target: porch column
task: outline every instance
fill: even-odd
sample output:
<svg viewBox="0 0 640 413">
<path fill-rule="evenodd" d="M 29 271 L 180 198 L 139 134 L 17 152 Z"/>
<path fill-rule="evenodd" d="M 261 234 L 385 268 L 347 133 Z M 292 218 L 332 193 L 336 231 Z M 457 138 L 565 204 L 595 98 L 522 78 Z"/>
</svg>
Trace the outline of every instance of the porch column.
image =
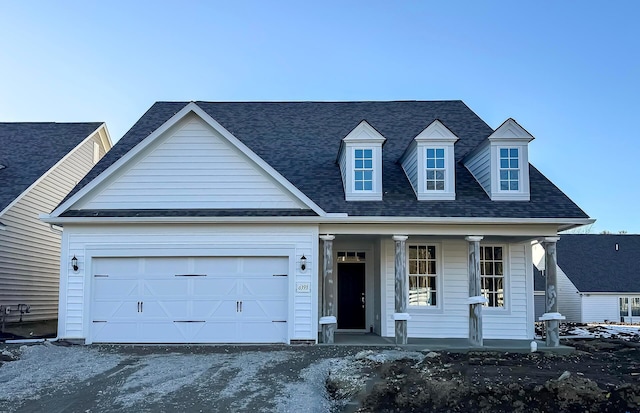
<svg viewBox="0 0 640 413">
<path fill-rule="evenodd" d="M 337 322 L 335 308 L 335 284 L 333 274 L 333 250 L 332 246 L 335 236 L 327 234 L 319 236 L 323 242 L 323 277 L 322 316 L 319 321 L 322 327 L 322 343 L 329 344 L 334 343 L 334 334 Z"/>
<path fill-rule="evenodd" d="M 407 278 L 406 259 L 406 249 L 405 242 L 409 236 L 401 235 L 394 235 L 393 239 L 395 242 L 395 312 L 393 316 L 395 323 L 395 334 L 396 344 L 407 344 L 408 339 L 407 332 L 407 323 L 410 317 L 407 311 L 407 301 L 406 282 Z"/>
<path fill-rule="evenodd" d="M 560 237 L 546 237 L 542 243 L 545 251 L 545 276 L 546 280 L 545 297 L 545 313 L 539 318 L 546 323 L 546 347 L 559 347 L 559 326 L 560 320 L 566 319 L 558 311 L 557 280 L 557 263 L 556 244 Z"/>
<path fill-rule="evenodd" d="M 483 347 L 482 307 L 487 301 L 486 297 L 482 296 L 481 287 L 480 252 L 480 242 L 484 236 L 468 236 L 464 238 L 468 243 L 468 262 L 469 284 L 469 298 L 466 300 L 469 305 L 469 345 L 476 347 Z"/>
</svg>

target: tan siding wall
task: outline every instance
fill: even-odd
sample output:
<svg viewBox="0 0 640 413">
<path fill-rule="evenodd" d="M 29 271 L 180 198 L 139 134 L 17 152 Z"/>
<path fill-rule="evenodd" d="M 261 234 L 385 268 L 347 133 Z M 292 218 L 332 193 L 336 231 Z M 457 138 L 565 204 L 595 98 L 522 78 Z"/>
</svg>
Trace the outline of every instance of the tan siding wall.
<svg viewBox="0 0 640 413">
<path fill-rule="evenodd" d="M 119 209 L 218 208 L 222 209 L 245 208 L 304 208 L 303 204 L 299 201 L 202 120 L 195 117 L 189 117 L 173 132 L 169 132 L 158 144 L 121 174 L 108 183 L 81 208 L 88 209 Z M 293 154 L 283 154 L 283 156 L 296 156 Z"/>
<path fill-rule="evenodd" d="M 27 304 L 31 306 L 31 313 L 24 316 L 23 320 L 30 321 L 53 319 L 58 318 L 58 302 L 60 250 L 61 234 L 50 229 L 49 225 L 39 220 L 39 214 L 50 213 L 83 176 L 93 167 L 93 140 L 89 140 L 27 193 L 2 216 L 2 221 L 8 228 L 4 231 L 0 231 L 0 305 Z M 101 144 L 101 154 L 105 153 Z M 101 142 L 97 137 L 95 142 Z"/>
</svg>

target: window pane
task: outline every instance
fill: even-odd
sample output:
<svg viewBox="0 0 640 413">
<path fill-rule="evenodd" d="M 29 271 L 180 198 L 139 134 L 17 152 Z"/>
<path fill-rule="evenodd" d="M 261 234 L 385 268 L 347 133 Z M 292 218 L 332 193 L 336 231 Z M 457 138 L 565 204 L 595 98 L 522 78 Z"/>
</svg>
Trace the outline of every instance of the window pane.
<svg viewBox="0 0 640 413">
<path fill-rule="evenodd" d="M 501 159 L 503 157 L 508 157 L 508 153 L 509 153 L 507 148 L 501 148 L 500 151 L 500 155 Z"/>
<path fill-rule="evenodd" d="M 635 297 L 632 299 L 631 310 L 632 316 L 640 316 L 640 298 Z"/>
<path fill-rule="evenodd" d="M 511 148 L 510 151 L 510 157 L 515 158 L 519 157 L 518 156 L 518 149 L 516 148 Z"/>
<path fill-rule="evenodd" d="M 434 306 L 437 305 L 436 298 L 437 294 L 434 290 L 430 295 L 431 295 L 430 305 Z"/>
<path fill-rule="evenodd" d="M 359 149 L 356 149 L 355 152 L 355 157 L 358 158 L 362 158 L 363 156 L 363 150 Z"/>
<path fill-rule="evenodd" d="M 482 295 L 488 298 L 489 302 L 484 305 L 491 307 L 504 307 L 504 286 L 505 282 L 504 273 L 504 264 L 502 247 L 494 247 L 486 246 L 481 248 L 481 256 L 480 260 L 481 268 L 481 281 Z"/>
<path fill-rule="evenodd" d="M 500 168 L 508 168 L 509 166 L 509 160 L 507 159 L 501 159 L 500 162 Z"/>
<path fill-rule="evenodd" d="M 426 264 L 427 264 L 426 261 L 419 261 L 418 264 L 418 268 L 419 274 L 425 274 L 427 273 Z"/>
<path fill-rule="evenodd" d="M 442 159 L 437 159 L 436 162 L 436 168 L 444 168 L 444 160 Z"/>
<path fill-rule="evenodd" d="M 364 165 L 365 168 L 372 169 L 372 160 L 365 160 Z"/>
<path fill-rule="evenodd" d="M 518 180 L 519 172 L 518 170 L 510 170 L 509 173 L 509 179 L 514 180 Z"/>
<path fill-rule="evenodd" d="M 410 259 L 409 264 L 409 273 L 412 274 L 417 274 L 417 261 L 413 259 Z"/>
<path fill-rule="evenodd" d="M 431 181 L 427 182 L 427 190 L 435 190 L 435 183 L 434 181 Z"/>
<path fill-rule="evenodd" d="M 364 189 L 363 182 L 361 181 L 356 181 L 355 184 L 355 190 L 362 190 Z"/>
<path fill-rule="evenodd" d="M 509 167 L 512 168 L 518 168 L 518 159 L 511 159 L 509 163 Z"/>
<path fill-rule="evenodd" d="M 427 249 L 428 253 L 428 257 L 427 258 L 431 259 L 435 259 L 436 247 L 434 246 L 428 246 Z"/>
<path fill-rule="evenodd" d="M 418 249 L 418 258 L 422 259 L 426 259 L 427 257 L 427 250 L 426 246 L 419 246 Z"/>
<path fill-rule="evenodd" d="M 485 272 L 484 270 L 484 275 L 494 275 L 493 268 L 493 263 L 489 262 L 486 262 L 485 261 L 484 266 Z"/>
<path fill-rule="evenodd" d="M 435 171 L 433 170 L 427 170 L 426 173 L 426 177 L 431 180 L 435 179 Z"/>
<path fill-rule="evenodd" d="M 444 149 L 442 148 L 438 148 L 440 149 L 436 149 L 436 157 L 440 158 L 444 158 Z"/>
<path fill-rule="evenodd" d="M 506 181 L 501 181 L 500 184 L 500 190 L 508 190 L 509 188 L 509 183 Z"/>
<path fill-rule="evenodd" d="M 620 305 L 620 315 L 621 317 L 625 317 L 628 316 L 628 298 L 624 297 L 622 297 L 619 299 Z"/>
<path fill-rule="evenodd" d="M 427 159 L 427 168 L 435 168 L 435 160 L 433 159 Z"/>
<path fill-rule="evenodd" d="M 372 151 L 371 149 L 367 149 L 365 150 L 364 151 L 364 157 L 368 158 L 372 158 Z"/>
<path fill-rule="evenodd" d="M 502 247 L 494 247 L 493 250 L 495 254 L 494 259 L 497 260 L 502 260 Z"/>
<path fill-rule="evenodd" d="M 511 181 L 509 185 L 509 190 L 518 190 L 518 182 L 516 181 Z"/>
<path fill-rule="evenodd" d="M 364 190 L 372 190 L 372 182 L 370 181 L 365 181 L 364 184 Z"/>
<path fill-rule="evenodd" d="M 428 277 L 429 281 L 429 288 L 434 291 L 436 290 L 436 277 Z"/>
<path fill-rule="evenodd" d="M 436 184 L 436 190 L 444 190 L 444 182 L 440 181 L 437 181 Z"/>
<path fill-rule="evenodd" d="M 500 179 L 503 180 L 507 180 L 509 177 L 509 171 L 507 170 L 501 170 L 500 173 Z"/>
<path fill-rule="evenodd" d="M 363 169 L 363 160 L 355 160 L 355 168 L 361 169 L 362 167 Z"/>
<path fill-rule="evenodd" d="M 355 171 L 355 180 L 357 180 L 361 181 L 363 178 L 363 171 Z"/>
<path fill-rule="evenodd" d="M 374 171 L 369 170 L 365 170 L 364 173 L 364 179 L 367 180 L 372 180 L 372 172 Z"/>
<path fill-rule="evenodd" d="M 428 264 L 428 273 L 431 274 L 436 274 L 436 261 L 429 261 Z"/>
<path fill-rule="evenodd" d="M 417 258 L 417 246 L 409 246 L 409 259 L 413 259 Z"/>
<path fill-rule="evenodd" d="M 498 275 L 503 275 L 503 263 L 501 262 L 495 262 L 495 274 Z"/>
<path fill-rule="evenodd" d="M 435 156 L 435 149 L 433 149 L 427 148 L 426 152 L 427 154 L 427 158 L 434 158 Z"/>
<path fill-rule="evenodd" d="M 484 260 L 493 260 L 493 247 L 486 247 L 485 254 Z"/>
</svg>

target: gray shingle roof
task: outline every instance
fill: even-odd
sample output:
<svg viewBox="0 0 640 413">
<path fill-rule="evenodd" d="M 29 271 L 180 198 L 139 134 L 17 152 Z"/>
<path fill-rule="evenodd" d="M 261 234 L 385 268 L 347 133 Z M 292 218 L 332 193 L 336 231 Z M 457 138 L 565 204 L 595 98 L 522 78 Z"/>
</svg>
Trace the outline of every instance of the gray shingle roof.
<svg viewBox="0 0 640 413">
<path fill-rule="evenodd" d="M 580 292 L 629 292 L 640 293 L 640 235 L 610 235 L 600 234 L 594 235 L 573 234 L 569 235 L 562 235 L 557 244 L 557 254 L 558 264 Z"/>
<path fill-rule="evenodd" d="M 586 214 L 534 167 L 530 166 L 531 202 L 505 201 L 493 202 L 468 171 L 459 161 L 489 136 L 494 131 L 461 101 L 396 101 L 392 102 L 195 102 L 204 110 L 327 212 L 344 213 L 355 216 L 491 217 L 502 218 L 587 218 Z M 398 161 L 413 138 L 437 118 L 461 139 L 455 144 L 456 168 L 456 201 L 418 201 L 404 172 Z M 340 172 L 336 160 L 341 140 L 363 120 L 365 120 L 387 139 L 383 147 L 383 201 L 345 202 Z M 75 193 L 184 107 L 189 102 L 158 102 L 152 106 L 72 192 Z"/>
<path fill-rule="evenodd" d="M 100 126 L 102 122 L 92 123 L 0 123 L 0 165 L 5 167 L 0 169 L 0 209 L 1 211 L 75 147 Z"/>
</svg>

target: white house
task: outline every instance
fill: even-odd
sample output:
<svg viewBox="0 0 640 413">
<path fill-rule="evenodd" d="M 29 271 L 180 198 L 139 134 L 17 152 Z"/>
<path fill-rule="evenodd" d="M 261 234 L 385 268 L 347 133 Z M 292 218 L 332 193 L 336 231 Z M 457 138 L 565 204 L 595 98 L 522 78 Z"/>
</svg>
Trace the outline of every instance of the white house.
<svg viewBox="0 0 640 413">
<path fill-rule="evenodd" d="M 61 271 L 59 337 L 90 343 L 264 343 L 332 342 L 335 332 L 370 332 L 405 343 L 408 337 L 468 338 L 473 345 L 482 345 L 484 338 L 532 339 L 534 314 L 531 240 L 554 236 L 561 230 L 593 221 L 588 216 L 528 162 L 528 143 L 534 138 L 511 118 L 494 131 L 461 101 L 410 101 L 402 102 L 158 102 L 132 128 L 44 221 L 64 227 Z"/>
<path fill-rule="evenodd" d="M 584 234 L 565 234 L 557 243 L 557 275 L 559 311 L 566 317 L 566 321 L 579 323 L 600 322 L 623 322 L 640 323 L 640 235 Z M 534 263 L 540 268 L 545 268 L 542 246 L 534 243 L 533 250 Z M 537 294 L 544 294 L 544 271 L 540 271 L 537 284 Z"/>
<path fill-rule="evenodd" d="M 102 123 L 0 123 L 0 310 L 8 322 L 17 321 L 55 320 L 58 316 L 58 294 L 60 267 L 61 228 L 53 227 L 39 220 L 39 215 L 51 211 L 104 155 L 112 146 L 106 126 Z"/>
</svg>

